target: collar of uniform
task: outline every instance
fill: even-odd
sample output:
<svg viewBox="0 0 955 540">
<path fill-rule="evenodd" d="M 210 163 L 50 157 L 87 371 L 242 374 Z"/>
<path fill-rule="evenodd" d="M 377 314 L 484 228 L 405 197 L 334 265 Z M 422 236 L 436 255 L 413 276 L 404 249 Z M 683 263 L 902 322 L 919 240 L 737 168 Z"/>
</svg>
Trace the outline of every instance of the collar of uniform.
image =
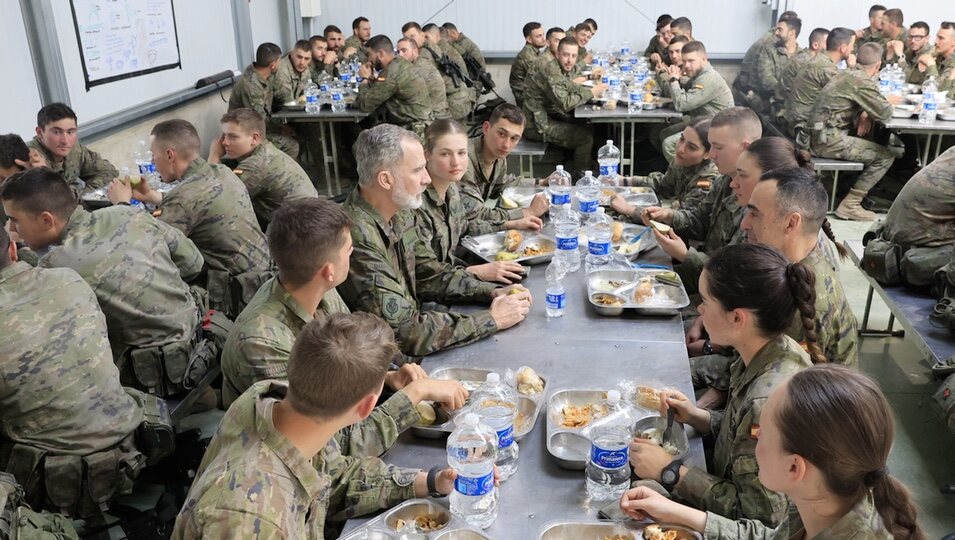
<svg viewBox="0 0 955 540">
<path fill-rule="evenodd" d="M 289 469 L 300 483 L 308 495 L 310 500 L 316 497 L 323 488 L 324 483 L 313 465 L 312 460 L 308 459 L 275 428 L 271 414 L 275 403 L 269 399 L 284 399 L 288 390 L 288 382 L 265 381 L 255 384 L 254 398 L 250 400 L 253 407 L 254 427 L 259 437 Z"/>
<path fill-rule="evenodd" d="M 256 81 L 260 86 L 264 88 L 268 85 L 268 79 L 263 78 L 255 69 L 254 65 L 250 64 L 246 69 L 246 73 L 251 75 L 250 79 Z"/>
<path fill-rule="evenodd" d="M 782 355 L 781 353 L 787 349 L 786 339 L 792 339 L 783 334 L 769 340 L 757 353 L 751 361 L 748 366 L 740 360 L 736 369 L 741 369 L 742 373 L 740 377 L 733 377 L 736 381 L 731 388 L 731 392 L 738 395 L 735 390 L 746 386 L 763 373 L 767 371 L 772 363 L 778 360 Z"/>
<path fill-rule="evenodd" d="M 36 145 L 32 146 L 39 151 L 44 157 L 49 165 L 51 165 L 51 169 L 58 172 L 62 171 L 62 167 L 58 168 L 54 167 L 61 165 L 65 162 L 65 158 L 61 159 L 50 151 L 42 142 L 38 136 L 34 136 L 33 141 Z M 78 141 L 71 150 L 71 154 L 79 145 Z M 66 179 L 68 183 L 73 179 Z"/>
<path fill-rule="evenodd" d="M 312 314 L 308 314 L 304 309 L 287 290 L 281 283 L 277 275 L 271 279 L 272 282 L 270 287 L 271 297 L 275 300 L 283 305 L 306 324 L 314 318 Z"/>
<path fill-rule="evenodd" d="M 869 493 L 848 512 L 829 527 L 817 535 L 813 540 L 833 540 L 850 537 L 862 533 L 861 536 L 874 538 L 891 537 L 885 527 L 881 517 L 876 510 L 871 493 Z M 864 534 L 867 530 L 871 534 Z"/>
<path fill-rule="evenodd" d="M 238 163 L 237 168 L 243 169 L 246 168 L 246 163 L 252 159 L 264 157 L 268 152 L 267 146 L 271 145 L 270 141 L 264 138 L 263 139 L 260 144 L 248 154 L 240 159 Z"/>
<path fill-rule="evenodd" d="M 368 217 L 368 221 L 373 221 L 390 248 L 399 242 L 400 235 L 400 231 L 395 230 L 399 227 L 401 220 L 398 219 L 401 210 L 392 219 L 392 223 L 387 223 L 376 209 L 361 196 L 360 188 L 356 186 L 349 195 L 345 202 Z"/>
<path fill-rule="evenodd" d="M 437 207 L 442 207 L 446 205 L 447 198 L 450 194 L 451 188 L 454 188 L 453 184 L 449 186 L 449 188 L 445 195 L 445 200 L 443 200 L 439 197 L 436 189 L 432 183 L 428 185 L 423 195 L 426 198 L 430 201 L 432 206 Z"/>
<path fill-rule="evenodd" d="M 504 159 L 495 158 L 490 171 L 485 172 L 482 166 L 481 154 L 483 149 L 484 139 L 483 134 L 476 137 L 469 139 L 469 157 L 471 161 L 471 166 L 475 173 L 480 175 L 483 184 L 490 183 L 491 179 L 496 175 L 494 174 L 498 167 L 505 166 Z"/>
<path fill-rule="evenodd" d="M 542 49 L 539 49 L 531 44 L 532 43 L 525 43 L 524 48 L 524 49 L 528 49 L 535 54 L 539 55 L 542 54 Z"/>
<path fill-rule="evenodd" d="M 201 157 L 198 157 L 192 161 L 182 176 L 181 182 L 184 183 L 189 182 L 203 177 L 207 175 L 207 173 L 211 171 L 211 167 L 205 159 Z"/>
<path fill-rule="evenodd" d="M 79 225 L 85 224 L 89 222 L 91 218 L 90 212 L 86 211 L 81 205 L 77 205 L 63 229 L 60 236 L 60 242 L 71 233 L 73 229 Z"/>
<path fill-rule="evenodd" d="M 33 267 L 22 261 L 18 261 L 8 265 L 0 270 L 0 284 L 9 280 L 32 269 Z"/>
</svg>

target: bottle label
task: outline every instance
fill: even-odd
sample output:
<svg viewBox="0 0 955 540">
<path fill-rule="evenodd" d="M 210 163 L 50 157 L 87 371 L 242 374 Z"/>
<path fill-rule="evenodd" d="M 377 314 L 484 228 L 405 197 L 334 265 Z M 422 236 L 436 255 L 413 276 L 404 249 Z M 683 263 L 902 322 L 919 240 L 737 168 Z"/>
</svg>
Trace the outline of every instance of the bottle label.
<svg viewBox="0 0 955 540">
<path fill-rule="evenodd" d="M 341 101 L 343 98 L 343 94 L 339 92 L 333 92 L 332 95 L 332 100 L 335 101 Z"/>
<path fill-rule="evenodd" d="M 621 65 L 621 71 L 627 73 L 625 72 L 630 72 L 632 68 L 631 69 L 631 64 L 627 63 L 625 63 Z"/>
<path fill-rule="evenodd" d="M 557 248 L 559 250 L 564 250 L 568 251 L 577 250 L 579 247 L 578 237 L 575 236 L 567 238 L 559 237 L 556 238 Z"/>
<path fill-rule="evenodd" d="M 326 82 L 325 84 L 321 84 L 319 87 L 322 92 L 328 92 L 329 90 L 329 86 Z"/>
<path fill-rule="evenodd" d="M 306 94 L 306 102 L 309 104 L 316 104 L 318 100 L 318 98 L 317 94 Z"/>
<path fill-rule="evenodd" d="M 638 103 L 642 101 L 642 97 L 640 93 L 636 92 L 631 92 L 629 95 L 629 99 L 631 103 Z"/>
<path fill-rule="evenodd" d="M 342 73 L 340 77 L 343 83 L 344 82 L 350 82 L 351 78 L 351 75 L 348 73 Z"/>
<path fill-rule="evenodd" d="M 937 104 L 936 102 L 932 100 L 932 101 L 923 102 L 923 110 L 928 112 L 937 110 Z"/>
<path fill-rule="evenodd" d="M 551 204 L 556 205 L 571 204 L 571 197 L 570 193 L 551 193 Z"/>
<path fill-rule="evenodd" d="M 155 172 L 155 165 L 151 163 L 142 163 L 138 165 L 139 173 L 144 176 L 154 174 Z"/>
<path fill-rule="evenodd" d="M 616 176 L 618 173 L 618 164 L 613 164 L 611 165 L 600 165 L 600 175 L 605 176 Z"/>
<path fill-rule="evenodd" d="M 604 450 L 592 444 L 591 455 L 591 461 L 601 468 L 612 469 L 618 468 L 626 465 L 629 460 L 629 447 L 627 446 L 618 450 Z"/>
<path fill-rule="evenodd" d="M 513 425 L 509 425 L 504 429 L 497 432 L 499 443 L 499 448 L 506 448 L 513 444 Z"/>
<path fill-rule="evenodd" d="M 556 294 L 547 293 L 545 299 L 546 307 L 553 309 L 564 309 L 566 301 L 566 293 L 562 293 Z"/>
<path fill-rule="evenodd" d="M 466 477 L 459 474 L 456 478 L 454 484 L 455 491 L 467 496 L 481 496 L 486 495 L 492 492 L 494 488 L 494 481 L 493 470 L 486 475 L 481 477 Z"/>
<path fill-rule="evenodd" d="M 588 241 L 588 251 L 591 255 L 598 256 L 605 256 L 611 254 L 611 242 L 598 242 Z"/>
<path fill-rule="evenodd" d="M 591 213 L 595 212 L 599 206 L 599 199 L 589 200 L 584 200 L 580 199 L 579 202 L 579 211 L 583 213 Z"/>
</svg>

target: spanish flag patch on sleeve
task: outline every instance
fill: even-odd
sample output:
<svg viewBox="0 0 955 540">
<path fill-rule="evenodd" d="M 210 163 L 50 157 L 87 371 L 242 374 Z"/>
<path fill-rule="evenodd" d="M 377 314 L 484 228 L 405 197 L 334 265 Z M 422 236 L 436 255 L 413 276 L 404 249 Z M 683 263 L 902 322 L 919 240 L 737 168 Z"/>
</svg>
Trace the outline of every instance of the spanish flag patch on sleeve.
<svg viewBox="0 0 955 540">
<path fill-rule="evenodd" d="M 707 179 L 700 179 L 696 182 L 696 186 L 697 188 L 706 189 L 710 189 L 711 185 L 711 181 Z"/>
<path fill-rule="evenodd" d="M 696 84 L 692 87 L 695 89 L 703 90 L 704 88 L 705 87 L 701 84 Z"/>
<path fill-rule="evenodd" d="M 759 438 L 760 428 L 759 424 L 752 424 L 750 428 L 750 435 L 751 439 L 756 440 L 760 439 Z"/>
</svg>

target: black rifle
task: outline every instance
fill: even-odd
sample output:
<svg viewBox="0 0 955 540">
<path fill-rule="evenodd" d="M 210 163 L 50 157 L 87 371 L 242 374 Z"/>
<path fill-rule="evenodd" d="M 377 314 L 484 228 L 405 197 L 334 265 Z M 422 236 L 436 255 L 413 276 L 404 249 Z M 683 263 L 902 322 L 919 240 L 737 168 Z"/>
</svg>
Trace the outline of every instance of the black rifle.
<svg viewBox="0 0 955 540">
<path fill-rule="evenodd" d="M 464 53 L 463 57 L 468 68 L 469 74 L 472 80 L 476 80 L 480 82 L 482 89 L 481 93 L 486 94 L 492 91 L 495 86 L 493 79 L 480 63 L 478 60 L 468 53 Z"/>
<path fill-rule="evenodd" d="M 474 82 L 466 75 L 461 71 L 460 67 L 451 60 L 447 54 L 438 55 L 434 50 L 429 47 L 424 47 L 432 56 L 440 69 L 451 78 L 455 88 L 459 88 L 462 81 L 468 87 L 474 87 Z"/>
</svg>

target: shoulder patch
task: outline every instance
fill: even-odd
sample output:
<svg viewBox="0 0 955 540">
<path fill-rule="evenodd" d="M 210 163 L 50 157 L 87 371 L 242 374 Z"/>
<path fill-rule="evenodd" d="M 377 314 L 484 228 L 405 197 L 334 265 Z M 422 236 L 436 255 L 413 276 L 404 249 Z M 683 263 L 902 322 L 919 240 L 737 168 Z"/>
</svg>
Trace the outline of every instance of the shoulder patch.
<svg viewBox="0 0 955 540">
<path fill-rule="evenodd" d="M 161 209 L 157 209 L 152 212 L 153 217 L 157 218 L 161 216 L 163 212 L 163 210 Z"/>
<path fill-rule="evenodd" d="M 694 89 L 698 89 L 700 90 L 704 89 L 704 85 L 700 83 L 698 83 L 693 86 Z"/>
<path fill-rule="evenodd" d="M 237 168 L 233 170 L 233 173 L 238 176 L 241 176 L 244 172 L 244 170 L 240 168 Z"/>
<path fill-rule="evenodd" d="M 709 189 L 711 186 L 711 181 L 708 179 L 699 179 L 696 183 L 696 187 L 698 188 L 705 189 Z"/>
<path fill-rule="evenodd" d="M 750 427 L 750 438 L 754 440 L 758 440 L 759 436 L 760 429 L 760 425 L 758 424 L 752 424 Z"/>
</svg>

